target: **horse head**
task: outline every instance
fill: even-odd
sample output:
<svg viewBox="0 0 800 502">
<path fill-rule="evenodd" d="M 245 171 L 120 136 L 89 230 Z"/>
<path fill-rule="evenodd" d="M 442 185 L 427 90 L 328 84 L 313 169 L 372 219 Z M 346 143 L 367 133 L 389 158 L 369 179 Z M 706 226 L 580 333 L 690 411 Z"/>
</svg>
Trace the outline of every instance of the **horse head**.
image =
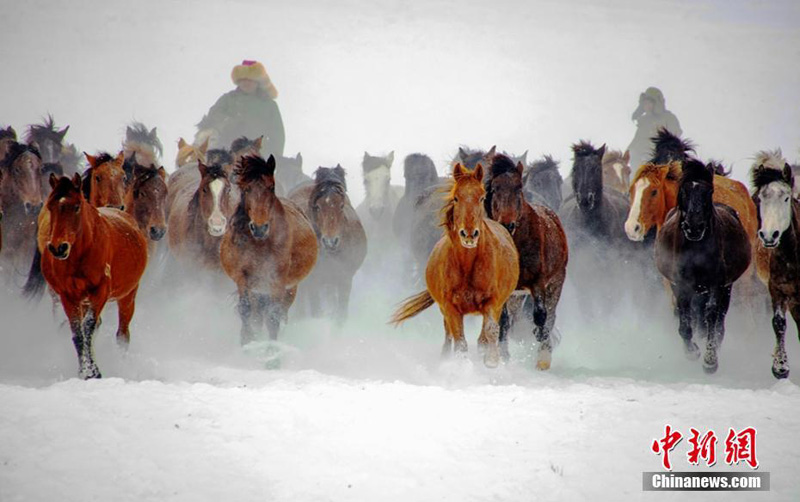
<svg viewBox="0 0 800 502">
<path fill-rule="evenodd" d="M 200 161 L 197 166 L 201 176 L 199 185 L 195 195 L 202 220 L 206 222 L 208 234 L 214 237 L 221 237 L 226 232 L 228 223 L 234 212 L 234 208 L 230 198 L 231 182 L 225 166 L 218 164 L 207 165 Z"/>
<path fill-rule="evenodd" d="M 27 215 L 33 215 L 38 213 L 42 206 L 43 198 L 41 182 L 42 170 L 42 158 L 38 150 L 34 145 L 14 142 L 10 147 L 5 157 L 0 163 L 0 168 L 3 172 L 3 176 L 0 182 L 0 194 L 2 194 L 4 205 L 21 207 Z"/>
<path fill-rule="evenodd" d="M 125 187 L 126 175 L 124 167 L 125 158 L 122 151 L 115 158 L 106 152 L 93 156 L 83 152 L 90 166 L 84 175 L 88 178 L 84 181 L 83 192 L 90 204 L 96 207 L 111 207 L 123 210 L 125 206 Z"/>
<path fill-rule="evenodd" d="M 49 177 L 51 191 L 46 203 L 50 221 L 49 232 L 45 245 L 47 252 L 51 253 L 56 260 L 66 260 L 74 246 L 76 240 L 82 229 L 83 215 L 86 210 L 86 203 L 81 190 L 82 181 L 80 175 L 75 174 L 72 179 L 63 176 L 59 178 L 52 172 Z"/>
<path fill-rule="evenodd" d="M 713 215 L 713 194 L 714 190 L 713 179 L 714 173 L 712 165 L 707 166 L 695 159 L 691 159 L 683 164 L 683 170 L 678 193 L 678 207 L 680 215 L 680 227 L 686 239 L 690 241 L 700 241 L 705 237 L 711 227 Z"/>
<path fill-rule="evenodd" d="M 163 167 L 157 168 L 153 165 L 146 167 L 136 164 L 133 171 L 133 179 L 126 193 L 125 200 L 125 206 L 127 210 L 134 218 L 141 231 L 153 241 L 159 241 L 166 233 L 166 199 L 167 195 L 166 172 Z"/>
<path fill-rule="evenodd" d="M 577 144 L 573 145 L 574 159 L 572 174 L 573 191 L 580 209 L 585 212 L 591 211 L 598 207 L 603 195 L 602 160 L 606 148 L 605 144 L 596 150 L 589 142 L 582 141 Z"/>
<path fill-rule="evenodd" d="M 513 235 L 517 228 L 522 214 L 523 204 L 525 204 L 522 187 L 522 179 L 524 167 L 521 161 L 516 163 L 509 157 L 501 154 L 494 157 L 489 169 L 489 175 L 486 181 L 486 193 L 485 204 L 486 212 L 494 220 L 501 224 Z"/>
<path fill-rule="evenodd" d="M 247 227 L 255 240 L 264 240 L 269 237 L 272 229 L 272 221 L 276 211 L 281 205 L 275 193 L 276 184 L 274 176 L 276 165 L 275 158 L 271 155 L 267 160 L 255 155 L 250 155 L 242 158 L 237 166 L 236 172 L 242 199 L 240 206 L 244 213 L 242 223 L 247 222 Z"/>
<path fill-rule="evenodd" d="M 755 192 L 753 198 L 757 208 L 759 230 L 758 235 L 765 248 L 773 248 L 778 246 L 782 235 L 791 225 L 793 213 L 792 209 L 793 199 L 794 179 L 791 166 L 785 162 L 783 169 L 776 169 L 760 165 L 752 171 L 752 179 Z"/>
<path fill-rule="evenodd" d="M 454 182 L 443 210 L 443 223 L 453 241 L 456 234 L 460 243 L 464 248 L 472 249 L 478 246 L 483 219 L 485 215 L 484 205 L 486 192 L 483 182 L 484 169 L 480 162 L 474 170 L 470 170 L 459 163 L 454 166 L 453 175 Z"/>
<path fill-rule="evenodd" d="M 539 203 L 543 203 L 551 209 L 556 210 L 560 207 L 563 199 L 562 192 L 563 179 L 558 169 L 558 162 L 553 159 L 551 155 L 545 155 L 542 159 L 533 162 L 523 177 L 523 183 L 524 189 L 529 200 Z"/>
<path fill-rule="evenodd" d="M 198 146 L 188 143 L 181 137 L 178 142 L 178 151 L 175 163 L 178 168 L 191 163 L 206 162 L 206 154 L 208 147 L 209 139 L 207 138 L 202 144 Z"/>
<path fill-rule="evenodd" d="M 387 209 L 390 201 L 389 193 L 391 189 L 390 185 L 391 179 L 391 168 L 394 158 L 394 152 L 392 151 L 386 156 L 372 156 L 365 151 L 362 163 L 364 184 L 365 188 L 367 205 L 370 213 L 374 218 L 380 218 Z"/>
<path fill-rule="evenodd" d="M 345 212 L 345 208 L 348 202 L 345 175 L 345 170 L 338 164 L 335 168 L 319 167 L 315 173 L 314 178 L 314 186 L 309 199 L 309 212 L 314 229 L 320 241 L 326 250 L 333 252 L 338 250 L 347 219 Z"/>
<path fill-rule="evenodd" d="M 651 228 L 660 226 L 664 222 L 668 210 L 667 197 L 667 184 L 677 182 L 681 169 L 679 162 L 675 161 L 664 165 L 658 165 L 650 163 L 642 165 L 638 170 L 629 188 L 630 208 L 624 227 L 628 238 L 633 241 L 642 242 Z"/>
</svg>

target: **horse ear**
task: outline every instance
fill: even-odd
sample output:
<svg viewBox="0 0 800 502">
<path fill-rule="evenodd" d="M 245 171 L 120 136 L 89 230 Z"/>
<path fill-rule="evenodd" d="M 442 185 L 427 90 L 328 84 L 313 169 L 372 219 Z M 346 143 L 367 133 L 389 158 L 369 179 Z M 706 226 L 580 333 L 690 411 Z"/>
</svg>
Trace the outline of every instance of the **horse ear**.
<svg viewBox="0 0 800 502">
<path fill-rule="evenodd" d="M 13 127 L 9 126 L 7 129 L 7 130 L 15 139 L 17 138 L 17 134 Z"/>
<path fill-rule="evenodd" d="M 81 191 L 82 180 L 80 174 L 76 173 L 73 177 L 72 179 L 72 183 L 77 190 Z"/>
<path fill-rule="evenodd" d="M 201 145 L 199 149 L 202 154 L 205 155 L 207 151 L 208 150 L 210 137 L 207 137 Z"/>
<path fill-rule="evenodd" d="M 393 164 L 394 158 L 394 151 L 392 151 L 388 154 L 387 158 L 389 166 L 390 166 Z"/>
<path fill-rule="evenodd" d="M 484 158 L 489 159 L 493 158 L 496 154 L 496 145 L 493 145 L 489 151 L 484 155 Z"/>
<path fill-rule="evenodd" d="M 524 172 L 524 165 L 521 161 L 517 163 L 516 169 L 520 176 L 522 176 Z"/>
<path fill-rule="evenodd" d="M 457 163 L 454 168 L 453 171 L 453 176 L 456 181 L 460 180 L 463 176 L 464 176 L 465 172 L 463 165 L 461 163 Z"/>
<path fill-rule="evenodd" d="M 363 158 L 364 162 L 365 161 L 369 159 L 370 155 L 365 150 Z"/>
<path fill-rule="evenodd" d="M 134 133 L 133 129 L 129 126 L 126 126 L 126 138 L 130 138 Z"/>
<path fill-rule="evenodd" d="M 70 127 L 68 124 L 65 128 L 60 131 L 59 132 L 58 134 L 61 140 L 63 141 L 64 138 L 68 131 Z"/>
<path fill-rule="evenodd" d="M 300 152 L 298 152 L 296 156 L 296 159 L 299 163 L 302 168 L 302 164 L 303 160 L 302 156 Z"/>
<path fill-rule="evenodd" d="M 83 153 L 91 167 L 96 167 L 96 157 L 92 156 L 85 152 L 83 152 Z"/>
<path fill-rule="evenodd" d="M 166 175 L 167 175 L 166 171 L 163 166 L 160 166 L 157 171 L 160 177 L 164 180 L 166 180 Z"/>
<path fill-rule="evenodd" d="M 458 152 L 458 158 L 462 160 L 463 161 L 467 155 L 467 154 L 463 148 L 461 147 L 459 147 Z"/>
<path fill-rule="evenodd" d="M 58 179 L 55 174 L 56 173 L 51 172 L 49 176 L 49 184 L 52 190 L 56 186 Z"/>
<path fill-rule="evenodd" d="M 266 162 L 266 172 L 267 176 L 274 177 L 276 166 L 276 161 L 274 155 L 270 154 L 270 155 Z"/>
<path fill-rule="evenodd" d="M 521 155 L 520 160 L 520 161 L 522 164 L 526 164 L 527 162 L 528 149 Z"/>
<path fill-rule="evenodd" d="M 628 150 L 626 150 L 623 156 L 623 161 L 627 164 L 629 164 L 630 160 L 630 151 Z"/>
<path fill-rule="evenodd" d="M 201 178 L 206 176 L 207 170 L 207 166 L 202 162 L 198 162 L 198 169 L 201 175 Z"/>
<path fill-rule="evenodd" d="M 186 141 L 181 137 L 178 142 L 178 148 L 181 149 L 185 148 L 187 145 Z"/>
<path fill-rule="evenodd" d="M 472 173 L 472 175 L 478 182 L 482 181 L 484 176 L 484 169 L 482 164 L 478 163 L 477 167 L 475 169 Z"/>
<path fill-rule="evenodd" d="M 124 156 L 124 151 L 120 151 L 115 159 L 114 159 L 116 163 L 123 164 L 125 159 Z"/>
<path fill-rule="evenodd" d="M 601 158 L 605 155 L 605 153 L 607 145 L 604 143 L 598 150 L 598 152 Z"/>
<path fill-rule="evenodd" d="M 787 163 L 785 163 L 783 170 L 783 174 L 784 178 L 788 184 L 792 187 L 794 187 L 794 175 L 791 166 Z"/>
<path fill-rule="evenodd" d="M 149 136 L 154 139 L 157 138 L 157 128 L 155 127 L 150 131 Z"/>
</svg>

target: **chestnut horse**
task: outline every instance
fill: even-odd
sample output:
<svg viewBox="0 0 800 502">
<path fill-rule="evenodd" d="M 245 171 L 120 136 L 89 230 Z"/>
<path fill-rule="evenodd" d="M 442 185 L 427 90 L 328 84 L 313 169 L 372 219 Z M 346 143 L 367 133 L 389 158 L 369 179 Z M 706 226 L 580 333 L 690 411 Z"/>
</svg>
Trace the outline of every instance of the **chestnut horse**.
<svg viewBox="0 0 800 502">
<path fill-rule="evenodd" d="M 459 164 L 454 165 L 453 181 L 442 212 L 442 224 L 446 233 L 434 247 L 426 268 L 426 290 L 405 300 L 393 314 L 391 322 L 397 325 L 437 303 L 444 317 L 445 339 L 442 355 L 447 357 L 453 348 L 458 353 L 466 353 L 467 345 L 463 331 L 463 316 L 469 314 L 483 315 L 483 324 L 478 342 L 479 348 L 484 349 L 484 365 L 495 368 L 500 362 L 499 340 L 500 320 L 504 306 L 517 285 L 519 277 L 519 256 L 512 237 L 502 225 L 486 217 L 484 206 L 485 190 L 483 182 L 483 168 L 480 163 L 473 172 Z"/>
<path fill-rule="evenodd" d="M 695 359 L 700 355 L 698 347 L 693 341 L 693 327 L 696 323 L 704 329 L 707 340 L 702 369 L 707 373 L 715 373 L 718 367 L 717 351 L 724 336 L 724 322 L 730 303 L 732 285 L 749 267 L 752 253 L 750 240 L 735 210 L 726 205 L 713 203 L 714 167 L 692 159 L 684 162 L 678 193 L 678 204 L 657 234 L 655 255 L 657 268 L 671 285 L 676 302 L 679 320 L 679 331 L 688 358 Z"/>
<path fill-rule="evenodd" d="M 187 175 L 172 184 L 176 176 L 171 177 L 169 186 L 171 203 L 169 210 L 167 230 L 170 250 L 178 258 L 196 262 L 211 270 L 221 271 L 219 254 L 222 237 L 227 230 L 238 201 L 238 193 L 231 185 L 228 170 L 218 164 L 207 166 L 201 162 L 194 170 L 197 174 L 191 176 Z"/>
<path fill-rule="evenodd" d="M 486 192 L 485 207 L 488 215 L 507 229 L 512 236 L 519 255 L 519 278 L 515 289 L 530 293 L 533 303 L 534 336 L 538 342 L 537 369 L 549 370 L 553 345 L 551 334 L 556 320 L 556 310 L 566 276 L 566 268 L 568 260 L 568 248 L 565 232 L 557 215 L 544 205 L 532 205 L 525 201 L 523 193 L 523 165 L 520 161 L 516 166 L 509 157 L 497 154 L 492 161 L 486 181 Z M 507 360 L 509 356 L 507 336 L 516 312 L 509 312 L 510 302 L 503 310 L 500 325 L 500 354 Z"/>
<path fill-rule="evenodd" d="M 83 174 L 82 187 L 82 192 L 86 200 L 95 207 L 111 207 L 124 210 L 124 204 L 126 188 L 126 174 L 123 166 L 125 162 L 124 153 L 120 152 L 115 159 L 107 153 L 101 153 L 95 156 L 84 153 L 90 166 Z"/>
<path fill-rule="evenodd" d="M 245 156 L 236 167 L 236 175 L 242 195 L 229 231 L 224 236 L 221 247 L 221 262 L 226 274 L 236 283 L 239 296 L 238 311 L 242 320 L 241 339 L 242 345 L 254 339 L 254 329 L 265 323 L 271 340 L 277 339 L 281 321 L 288 319 L 288 311 L 294 301 L 298 285 L 311 271 L 316 261 L 317 243 L 312 226 L 299 207 L 290 201 L 275 195 L 275 159 L 271 155 L 267 161 L 258 156 Z"/>
<path fill-rule="evenodd" d="M 2 261 L 11 264 L 10 270 L 25 268 L 25 261 L 29 261 L 35 247 L 36 225 L 36 218 L 42 206 L 43 197 L 41 184 L 42 160 L 38 150 L 35 146 L 13 142 L 6 155 L 0 162 L 0 212 L 3 216 L 4 246 Z"/>
<path fill-rule="evenodd" d="M 73 341 L 79 360 L 79 374 L 81 378 L 100 378 L 101 374 L 93 358 L 92 338 L 100 322 L 103 310 L 108 300 L 116 300 L 119 308 L 119 324 L 116 336 L 118 343 L 127 347 L 130 340 L 129 325 L 135 309 L 135 300 L 140 280 L 147 263 L 147 243 L 131 216 L 116 209 L 92 207 L 82 196 L 80 176 L 58 178 L 51 174 L 50 183 L 52 190 L 39 217 L 38 245 L 25 290 L 26 296 L 37 296 L 42 292 L 45 280 L 54 293 L 59 296 L 73 334 Z"/>
<path fill-rule="evenodd" d="M 195 165 L 199 162 L 206 163 L 206 153 L 208 149 L 208 139 L 198 147 L 194 145 L 186 142 L 183 138 L 179 138 L 178 145 L 178 151 L 176 155 L 175 165 L 177 169 L 190 164 Z"/>
<path fill-rule="evenodd" d="M 293 191 L 289 197 L 304 213 L 311 223 L 316 236 L 318 253 L 316 266 L 301 289 L 301 295 L 307 300 L 312 316 L 320 315 L 320 299 L 323 294 L 332 296 L 334 304 L 336 321 L 341 324 L 347 319 L 353 277 L 364 262 L 367 252 L 367 240 L 365 231 L 348 197 L 345 180 L 345 170 L 340 166 L 333 168 L 319 167 L 315 173 L 314 183 L 300 186 Z"/>
<path fill-rule="evenodd" d="M 752 179 L 755 192 L 753 197 L 758 209 L 759 226 L 756 259 L 759 276 L 767 277 L 773 312 L 772 323 L 776 341 L 773 357 L 772 372 L 775 377 L 780 379 L 788 377 L 790 369 L 785 347 L 786 321 L 786 311 L 789 311 L 797 326 L 800 327 L 800 202 L 793 197 L 794 179 L 791 167 L 785 162 L 783 169 L 777 169 L 761 164 L 752 170 Z"/>
</svg>

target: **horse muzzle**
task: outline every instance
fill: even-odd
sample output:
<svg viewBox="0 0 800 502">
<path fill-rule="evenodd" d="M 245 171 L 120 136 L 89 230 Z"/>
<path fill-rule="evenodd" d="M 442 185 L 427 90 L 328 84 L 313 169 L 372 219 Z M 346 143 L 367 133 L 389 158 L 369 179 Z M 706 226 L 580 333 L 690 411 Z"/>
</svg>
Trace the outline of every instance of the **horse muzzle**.
<svg viewBox="0 0 800 502">
<path fill-rule="evenodd" d="M 460 229 L 459 236 L 461 244 L 464 248 L 471 249 L 478 247 L 478 242 L 480 231 L 476 229 L 469 233 L 464 229 Z"/>
<path fill-rule="evenodd" d="M 762 230 L 758 230 L 758 235 L 762 243 L 765 248 L 773 248 L 777 247 L 780 241 L 781 232 L 777 230 L 773 231 L 769 236 L 768 234 Z"/>
<path fill-rule="evenodd" d="M 681 229 L 686 239 L 693 242 L 701 241 L 704 237 L 707 229 L 708 228 L 704 225 L 700 227 L 693 227 L 685 224 L 681 224 Z"/>
<path fill-rule="evenodd" d="M 67 243 L 61 243 L 56 248 L 52 243 L 47 246 L 48 251 L 58 260 L 66 260 L 70 253 L 70 245 Z"/>
<path fill-rule="evenodd" d="M 326 250 L 331 251 L 338 251 L 341 241 L 340 237 L 336 236 L 337 237 L 321 237 L 321 241 Z"/>
<path fill-rule="evenodd" d="M 256 240 L 263 240 L 267 238 L 269 234 L 270 228 L 269 223 L 262 225 L 257 225 L 251 221 L 249 224 L 249 228 L 251 233 Z"/>
<path fill-rule="evenodd" d="M 513 236 L 515 232 L 518 227 L 516 222 L 511 222 L 509 223 L 505 223 L 501 225 Z"/>
<path fill-rule="evenodd" d="M 43 203 L 33 204 L 29 202 L 25 202 L 23 208 L 24 206 L 24 211 L 26 215 L 38 215 L 41 210 Z"/>
<path fill-rule="evenodd" d="M 149 235 L 150 239 L 154 241 L 158 241 L 162 239 L 166 233 L 166 227 L 159 227 L 151 226 L 149 229 Z"/>
<path fill-rule="evenodd" d="M 225 234 L 227 223 L 227 219 L 223 217 L 219 219 L 211 218 L 210 217 L 207 223 L 208 233 L 213 237 L 220 237 Z"/>
</svg>

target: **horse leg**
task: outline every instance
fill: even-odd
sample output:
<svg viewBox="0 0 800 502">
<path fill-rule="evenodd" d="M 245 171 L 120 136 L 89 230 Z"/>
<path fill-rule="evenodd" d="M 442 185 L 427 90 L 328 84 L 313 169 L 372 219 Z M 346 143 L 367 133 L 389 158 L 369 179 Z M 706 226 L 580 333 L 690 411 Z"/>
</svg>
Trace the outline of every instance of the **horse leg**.
<svg viewBox="0 0 800 502">
<path fill-rule="evenodd" d="M 91 306 L 87 307 L 85 304 L 72 302 L 62 296 L 61 301 L 68 318 L 71 330 L 73 334 L 72 340 L 79 360 L 79 376 L 83 379 L 101 378 L 101 373 L 94 362 L 93 357 L 92 337 L 96 326 L 96 318 Z"/>
<path fill-rule="evenodd" d="M 118 329 L 116 335 L 117 343 L 127 350 L 130 340 L 129 326 L 135 310 L 135 300 L 138 288 L 137 287 L 128 295 L 118 300 L 119 320 Z M 100 323 L 98 322 L 98 328 Z"/>
<path fill-rule="evenodd" d="M 481 337 L 484 341 L 484 363 L 487 368 L 496 368 L 500 361 L 500 354 L 498 348 L 498 344 L 500 329 L 499 320 L 502 314 L 503 306 L 498 309 L 490 309 L 488 312 L 484 313 Z"/>
<path fill-rule="evenodd" d="M 284 311 L 283 298 L 264 295 L 262 295 L 264 305 L 262 315 L 267 328 L 270 340 L 275 341 L 277 340 L 281 321 L 284 316 Z"/>
<path fill-rule="evenodd" d="M 510 354 L 508 346 L 508 333 L 512 326 L 512 320 L 508 310 L 508 302 L 503 307 L 500 317 L 499 326 L 499 349 L 502 360 L 507 363 L 510 359 Z"/>
<path fill-rule="evenodd" d="M 691 360 L 695 360 L 699 358 L 699 349 L 692 339 L 693 335 L 692 302 L 693 293 L 691 288 L 682 288 L 672 287 L 676 301 L 679 321 L 679 333 L 684 343 L 684 349 L 686 357 Z"/>
<path fill-rule="evenodd" d="M 442 348 L 441 357 L 443 359 L 447 358 L 451 355 L 453 346 L 453 340 L 452 331 L 448 323 L 448 319 L 445 315 L 443 323 L 445 331 L 445 340 Z"/>
<path fill-rule="evenodd" d="M 450 335 L 453 341 L 453 346 L 455 354 L 465 354 L 468 349 L 467 343 L 464 336 L 463 320 L 463 316 L 455 310 L 451 310 L 444 313 L 450 328 Z"/>
<path fill-rule="evenodd" d="M 721 292 L 721 288 L 713 288 L 701 296 L 702 300 L 698 306 L 701 310 L 702 316 L 701 320 L 706 336 L 706 348 L 703 360 L 703 369 L 705 373 L 712 374 L 716 372 L 718 368 L 718 358 L 717 354 L 718 344 L 718 330 L 717 326 L 720 314 Z"/>
<path fill-rule="evenodd" d="M 349 303 L 352 287 L 352 276 L 346 277 L 339 280 L 336 285 L 337 295 L 337 300 L 336 321 L 340 328 L 347 319 L 349 307 Z"/>
<path fill-rule="evenodd" d="M 237 309 L 242 322 L 240 337 L 241 344 L 244 345 L 252 341 L 254 336 L 251 324 L 253 307 L 250 292 L 244 288 L 240 288 L 239 295 L 239 301 Z"/>
<path fill-rule="evenodd" d="M 789 373 L 788 357 L 785 348 L 786 315 L 787 305 L 787 298 L 773 299 L 773 316 L 772 323 L 776 341 L 776 345 L 773 354 L 773 359 L 772 372 L 775 378 L 782 379 L 788 377 Z M 793 305 L 792 314 L 796 324 L 798 323 L 798 318 L 800 314 L 796 305 Z"/>
<path fill-rule="evenodd" d="M 535 328 L 534 333 L 539 344 L 537 354 L 537 361 L 536 366 L 538 370 L 548 370 L 551 364 L 553 348 L 557 345 L 559 341 L 558 337 L 554 337 L 554 329 L 556 318 L 556 309 L 559 302 L 564 280 L 563 276 L 562 278 L 558 278 L 553 282 L 546 286 L 543 293 L 539 292 L 533 295 L 534 301 L 534 320 Z"/>
</svg>

